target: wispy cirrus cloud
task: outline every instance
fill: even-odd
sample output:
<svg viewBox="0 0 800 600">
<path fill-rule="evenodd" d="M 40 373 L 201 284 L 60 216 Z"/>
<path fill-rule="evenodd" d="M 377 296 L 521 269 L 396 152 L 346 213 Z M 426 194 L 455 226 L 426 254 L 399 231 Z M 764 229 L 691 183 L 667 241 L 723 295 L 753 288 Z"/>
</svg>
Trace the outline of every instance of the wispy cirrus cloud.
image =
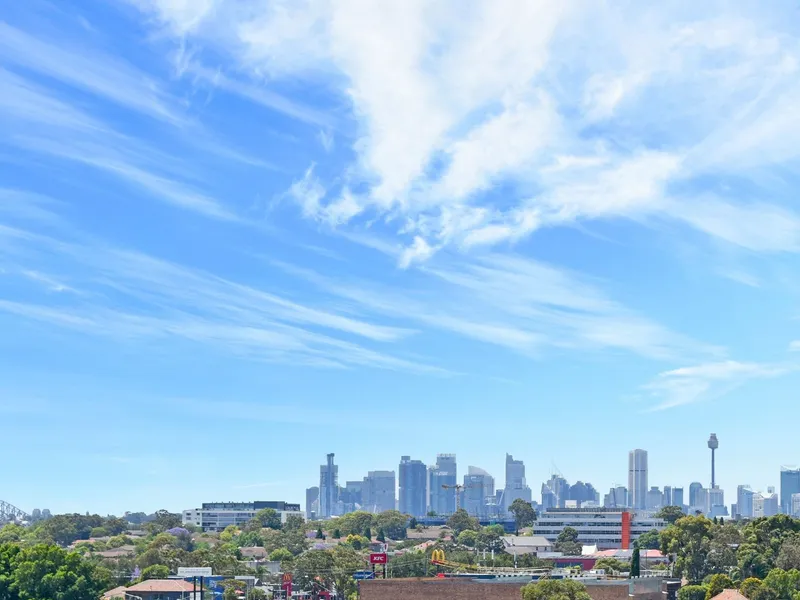
<svg viewBox="0 0 800 600">
<path fill-rule="evenodd" d="M 727 394 L 753 380 L 778 377 L 800 369 L 800 365 L 792 364 L 742 362 L 730 360 L 721 362 L 703 364 L 691 367 L 685 367 L 662 372 L 652 381 L 642 388 L 649 396 L 649 401 L 653 403 L 649 410 L 658 411 L 670 409 L 698 402 L 712 400 Z"/>
<path fill-rule="evenodd" d="M 403 266 L 426 261 L 441 247 L 473 248 L 517 242 L 540 229 L 599 219 L 631 219 L 649 226 L 681 224 L 721 242 L 759 252 L 797 252 L 799 216 L 791 207 L 792 178 L 796 176 L 796 147 L 788 142 L 799 123 L 794 110 L 800 89 L 796 82 L 800 50 L 780 25 L 781 6 L 768 10 L 725 3 L 678 12 L 673 5 L 646 7 L 633 4 L 616 11 L 603 4 L 529 2 L 513 8 L 492 2 L 440 4 L 435 11 L 420 2 L 383 3 L 379 9 L 356 2 L 295 2 L 251 3 L 209 2 L 189 10 L 174 1 L 148 0 L 145 7 L 186 39 L 207 40 L 226 50 L 243 72 L 278 80 L 298 78 L 333 87 L 350 103 L 361 133 L 353 145 L 355 160 L 340 182 L 318 182 L 328 192 L 312 205 L 301 203 L 304 215 L 344 229 L 387 219 L 383 233 L 407 247 L 400 256 Z M 792 176 L 750 196 L 718 184 L 721 177 L 733 175 L 756 182 L 772 169 Z M 350 179 L 363 183 L 355 194 Z"/>
</svg>

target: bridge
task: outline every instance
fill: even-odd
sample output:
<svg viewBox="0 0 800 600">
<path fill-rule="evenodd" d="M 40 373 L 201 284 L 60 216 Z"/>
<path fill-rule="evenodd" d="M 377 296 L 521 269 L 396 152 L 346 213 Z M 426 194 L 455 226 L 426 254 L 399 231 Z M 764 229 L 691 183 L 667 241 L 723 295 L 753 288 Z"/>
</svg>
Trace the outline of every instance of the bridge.
<svg viewBox="0 0 800 600">
<path fill-rule="evenodd" d="M 21 520 L 29 520 L 30 516 L 20 509 L 0 499 L 0 524 L 10 521 Z"/>
</svg>

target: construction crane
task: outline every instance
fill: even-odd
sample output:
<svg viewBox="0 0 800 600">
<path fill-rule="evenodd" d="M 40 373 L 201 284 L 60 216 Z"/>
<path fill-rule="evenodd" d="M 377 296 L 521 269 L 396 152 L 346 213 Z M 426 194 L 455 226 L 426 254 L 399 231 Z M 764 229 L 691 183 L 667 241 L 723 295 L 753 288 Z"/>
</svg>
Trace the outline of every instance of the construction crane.
<svg viewBox="0 0 800 600">
<path fill-rule="evenodd" d="M 481 487 L 483 486 L 471 485 L 465 485 L 459 484 L 451 485 L 443 484 L 441 488 L 448 489 L 455 489 L 456 511 L 460 510 L 460 492 L 466 489 L 471 489 L 477 487 Z"/>
</svg>

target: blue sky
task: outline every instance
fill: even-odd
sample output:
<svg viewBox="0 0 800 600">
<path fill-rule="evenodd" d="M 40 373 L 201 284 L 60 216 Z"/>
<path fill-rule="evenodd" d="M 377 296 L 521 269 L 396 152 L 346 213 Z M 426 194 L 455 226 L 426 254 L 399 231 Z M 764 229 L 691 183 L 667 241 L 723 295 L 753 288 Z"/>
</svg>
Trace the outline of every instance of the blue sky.
<svg viewBox="0 0 800 600">
<path fill-rule="evenodd" d="M 779 465 L 799 462 L 793 414 L 800 375 L 798 166 L 800 157 L 800 49 L 795 2 L 610 3 L 574 0 L 562 2 L 372 2 L 352 0 L 86 0 L 70 3 L 29 0 L 0 7 L 0 449 L 5 456 L 0 497 L 24 508 L 111 512 L 185 508 L 218 499 L 280 499 L 302 502 L 327 452 L 336 452 L 342 480 L 363 478 L 367 470 L 396 468 L 401 453 L 433 463 L 436 452 L 456 452 L 461 466 L 480 465 L 501 479 L 505 451 L 525 460 L 533 490 L 555 469 L 602 489 L 625 481 L 628 449 L 650 450 L 651 485 L 682 485 L 710 479 L 705 441 L 712 430 L 720 437 L 718 475 L 731 503 L 736 484 L 777 485 Z"/>
</svg>

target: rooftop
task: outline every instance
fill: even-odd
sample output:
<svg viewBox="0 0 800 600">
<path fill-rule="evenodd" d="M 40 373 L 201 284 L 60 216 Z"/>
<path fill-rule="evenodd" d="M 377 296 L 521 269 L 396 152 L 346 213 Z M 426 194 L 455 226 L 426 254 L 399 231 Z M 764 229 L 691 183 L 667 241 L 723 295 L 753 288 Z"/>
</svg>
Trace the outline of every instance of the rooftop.
<svg viewBox="0 0 800 600">
<path fill-rule="evenodd" d="M 718 595 L 714 596 L 712 600 L 746 600 L 746 597 L 740 592 L 736 589 L 725 589 Z"/>
<path fill-rule="evenodd" d="M 126 589 L 127 593 L 146 592 L 153 592 L 162 593 L 177 592 L 181 593 L 186 592 L 192 592 L 194 587 L 192 582 L 176 579 L 152 579 L 134 585 Z"/>
</svg>

